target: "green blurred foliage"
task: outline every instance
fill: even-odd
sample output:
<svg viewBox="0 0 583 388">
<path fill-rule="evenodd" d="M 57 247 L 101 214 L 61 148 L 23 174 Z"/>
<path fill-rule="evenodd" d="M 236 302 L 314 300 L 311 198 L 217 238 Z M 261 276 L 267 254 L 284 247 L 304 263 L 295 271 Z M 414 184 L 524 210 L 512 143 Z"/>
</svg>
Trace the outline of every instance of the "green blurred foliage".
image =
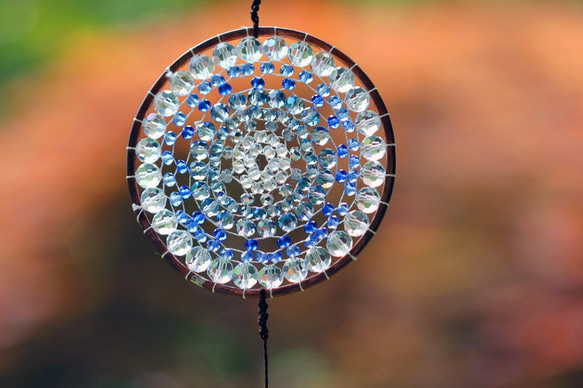
<svg viewBox="0 0 583 388">
<path fill-rule="evenodd" d="M 68 37 L 105 28 L 123 28 L 135 23 L 156 20 L 178 14 L 203 2 L 203 0 L 99 0 L 1 0 L 0 5 L 0 87 L 13 78 L 35 69 L 55 57 L 66 43 Z"/>
</svg>

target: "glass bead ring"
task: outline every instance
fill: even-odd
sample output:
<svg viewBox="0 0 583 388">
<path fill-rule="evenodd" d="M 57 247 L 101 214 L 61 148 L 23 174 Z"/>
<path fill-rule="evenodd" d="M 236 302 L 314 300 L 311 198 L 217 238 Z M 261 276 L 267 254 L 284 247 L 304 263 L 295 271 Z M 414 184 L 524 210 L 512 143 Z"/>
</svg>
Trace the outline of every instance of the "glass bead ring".
<svg viewBox="0 0 583 388">
<path fill-rule="evenodd" d="M 132 124 L 127 151 L 127 175 L 130 194 L 138 221 L 164 258 L 193 283 L 215 292 L 246 297 L 259 297 L 262 287 L 273 297 L 303 290 L 328 278 L 355 259 L 376 232 L 387 209 L 393 188 L 395 173 L 395 143 L 389 115 L 376 87 L 358 65 L 334 46 L 303 32 L 275 27 L 258 27 L 258 38 L 252 37 L 252 28 L 243 28 L 218 35 L 190 49 L 165 70 L 147 94 Z"/>
</svg>

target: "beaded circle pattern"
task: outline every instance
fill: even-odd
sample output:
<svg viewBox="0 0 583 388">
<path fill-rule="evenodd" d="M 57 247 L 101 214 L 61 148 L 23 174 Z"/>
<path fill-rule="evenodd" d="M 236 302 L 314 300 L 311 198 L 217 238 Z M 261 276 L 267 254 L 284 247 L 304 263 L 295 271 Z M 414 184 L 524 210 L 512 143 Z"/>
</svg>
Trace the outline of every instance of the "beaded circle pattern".
<svg viewBox="0 0 583 388">
<path fill-rule="evenodd" d="M 258 296 L 261 287 L 266 289 L 274 296 L 300 290 L 327 278 L 354 259 L 375 232 L 386 210 L 393 186 L 395 170 L 394 140 L 388 113 L 375 87 L 358 65 L 336 48 L 310 35 L 292 30 L 261 26 L 258 39 L 250 36 L 250 29 L 235 30 L 210 39 L 188 51 L 165 71 L 147 95 L 134 121 L 128 147 L 128 181 L 134 209 L 145 232 L 154 242 L 165 258 L 194 283 L 217 292 L 247 296 Z"/>
</svg>

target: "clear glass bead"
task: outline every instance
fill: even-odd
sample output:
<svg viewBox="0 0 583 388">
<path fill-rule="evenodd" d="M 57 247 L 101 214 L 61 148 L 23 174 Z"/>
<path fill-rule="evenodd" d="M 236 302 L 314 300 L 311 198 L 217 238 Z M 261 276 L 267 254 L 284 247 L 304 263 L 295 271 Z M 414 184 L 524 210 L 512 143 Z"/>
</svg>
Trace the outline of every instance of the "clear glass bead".
<svg viewBox="0 0 583 388">
<path fill-rule="evenodd" d="M 340 231 L 333 231 L 328 237 L 326 242 L 326 246 L 328 250 L 331 255 L 336 257 L 340 257 L 344 256 L 349 253 L 352 248 L 353 243 L 352 239 L 346 232 Z"/>
<path fill-rule="evenodd" d="M 222 42 L 217 45 L 213 51 L 212 57 L 215 63 L 220 67 L 224 69 L 227 69 L 235 65 L 237 61 L 238 57 L 237 58 L 238 53 L 236 47 L 230 43 L 226 42 Z"/>
<path fill-rule="evenodd" d="M 162 116 L 166 117 L 170 116 L 174 114 L 178 111 L 179 105 L 179 101 L 177 97 L 173 92 L 168 90 L 164 90 L 156 95 L 154 99 L 154 107 L 157 112 Z"/>
<path fill-rule="evenodd" d="M 309 189 L 307 197 L 309 202 L 314 205 L 319 205 L 323 204 L 326 199 L 326 191 L 323 187 L 317 186 L 313 186 Z"/>
<path fill-rule="evenodd" d="M 257 283 L 258 279 L 258 272 L 256 268 L 253 264 L 249 263 L 241 263 L 234 269 L 233 276 L 233 281 L 236 286 L 242 289 L 248 289 L 253 287 Z"/>
<path fill-rule="evenodd" d="M 287 260 L 283 266 L 282 271 L 285 278 L 289 281 L 293 283 L 298 283 L 302 281 L 306 278 L 308 270 L 302 265 L 302 260 L 294 258 L 290 258 L 292 259 Z"/>
<path fill-rule="evenodd" d="M 325 169 L 331 169 L 335 167 L 337 163 L 337 157 L 336 152 L 329 148 L 324 148 L 320 153 L 318 157 L 318 161 L 319 161 L 321 167 Z"/>
<path fill-rule="evenodd" d="M 313 107 L 309 107 L 302 110 L 301 114 L 301 118 L 304 123 L 308 126 L 312 127 L 318 124 L 320 119 L 320 117 L 319 113 L 317 109 Z"/>
<path fill-rule="evenodd" d="M 238 48 L 238 52 L 240 57 L 245 61 L 250 63 L 257 62 L 261 58 L 262 54 L 262 47 L 260 42 L 256 39 L 252 37 L 246 37 L 239 43 Z"/>
<path fill-rule="evenodd" d="M 273 221 L 269 219 L 263 219 L 265 220 L 260 220 L 257 225 L 257 231 L 260 236 L 264 238 L 272 237 L 275 235 L 277 228 L 277 224 Z"/>
<path fill-rule="evenodd" d="M 198 273 L 206 271 L 209 267 L 211 263 L 212 259 L 211 255 L 208 249 L 200 246 L 196 246 L 189 250 L 186 255 L 185 263 L 189 270 Z"/>
<path fill-rule="evenodd" d="M 370 97 L 367 91 L 360 87 L 356 87 L 349 90 L 346 94 L 345 98 L 346 106 L 351 110 L 355 112 L 361 112 L 365 111 L 368 107 L 370 103 Z"/>
<path fill-rule="evenodd" d="M 195 79 L 200 80 L 204 80 L 210 78 L 214 73 L 215 66 L 212 60 L 208 56 L 204 55 L 194 55 L 190 62 L 189 68 Z"/>
<path fill-rule="evenodd" d="M 316 246 L 311 248 L 310 248 L 306 254 L 305 261 L 305 266 L 309 271 L 313 272 L 318 273 L 322 272 L 330 266 L 331 262 L 331 257 L 329 252 L 322 247 Z"/>
<path fill-rule="evenodd" d="M 385 169 L 382 164 L 376 161 L 371 161 L 363 165 L 360 171 L 360 176 L 362 180 L 367 186 L 372 187 L 378 187 L 382 185 L 385 181 L 386 177 L 386 173 Z"/>
<path fill-rule="evenodd" d="M 169 251 L 173 254 L 177 256 L 181 256 L 186 254 L 192 247 L 193 242 L 192 235 L 186 231 L 178 230 L 169 234 L 167 238 L 167 247 Z"/>
<path fill-rule="evenodd" d="M 148 188 L 142 192 L 140 200 L 142 208 L 146 211 L 153 214 L 157 213 L 164 209 L 166 205 L 167 201 L 167 197 L 163 190 L 157 187 L 151 187 L 153 188 Z"/>
<path fill-rule="evenodd" d="M 311 138 L 313 143 L 320 146 L 324 146 L 325 145 L 329 142 L 330 138 L 329 132 L 327 128 L 323 127 L 315 127 L 311 133 Z"/>
<path fill-rule="evenodd" d="M 190 149 L 190 153 L 192 157 L 196 160 L 201 161 L 203 161 L 208 158 L 209 154 L 209 148 L 207 144 L 201 141 L 196 141 L 191 145 Z"/>
<path fill-rule="evenodd" d="M 171 211 L 164 209 L 156 214 L 153 218 L 151 224 L 153 229 L 159 234 L 163 235 L 167 235 L 173 232 L 177 229 L 178 223 L 174 213 Z"/>
<path fill-rule="evenodd" d="M 207 142 L 212 141 L 216 133 L 216 128 L 214 124 L 208 121 L 205 121 L 205 122 L 198 126 L 197 130 L 198 136 L 201 140 Z"/>
<path fill-rule="evenodd" d="M 163 136 L 166 130 L 166 123 L 163 117 L 156 113 L 151 113 L 144 119 L 143 124 L 144 134 L 148 137 L 154 139 L 158 139 Z"/>
<path fill-rule="evenodd" d="M 274 36 L 274 37 L 267 39 L 263 45 L 263 51 L 268 58 L 273 61 L 280 61 L 285 58 L 286 58 L 289 52 L 289 48 L 287 44 L 284 39 L 278 36 Z"/>
<path fill-rule="evenodd" d="M 335 62 L 333 57 L 329 53 L 323 52 L 317 52 L 313 57 L 311 64 L 312 72 L 320 77 L 328 77 L 335 69 Z"/>
<path fill-rule="evenodd" d="M 267 289 L 271 289 L 279 287 L 283 282 L 283 274 L 281 269 L 274 265 L 265 265 L 259 272 L 259 277 L 258 279 L 260 284 Z"/>
<path fill-rule="evenodd" d="M 365 158 L 370 161 L 377 161 L 383 158 L 386 154 L 386 148 L 387 146 L 385 142 L 382 138 L 373 135 L 365 138 L 362 142 L 360 146 L 361 151 L 361 155 Z"/>
<path fill-rule="evenodd" d="M 300 202 L 295 208 L 295 213 L 300 221 L 307 221 L 311 219 L 314 213 L 314 210 L 312 205 L 306 202 Z"/>
<path fill-rule="evenodd" d="M 223 284 L 228 282 L 232 279 L 233 273 L 233 264 L 227 259 L 223 258 L 213 259 L 207 271 L 209 278 L 215 283 L 219 284 Z"/>
<path fill-rule="evenodd" d="M 355 197 L 355 201 L 358 208 L 365 213 L 369 214 L 375 212 L 378 208 L 380 204 L 380 196 L 375 188 L 368 187 L 364 187 L 357 192 Z"/>
<path fill-rule="evenodd" d="M 135 179 L 138 184 L 143 188 L 150 188 L 158 186 L 162 179 L 162 174 L 160 169 L 157 165 L 149 163 L 144 163 L 137 168 L 135 172 Z"/>
<path fill-rule="evenodd" d="M 160 158 L 161 154 L 161 148 L 160 144 L 156 140 L 149 138 L 144 138 L 140 140 L 136 146 L 136 153 L 140 161 L 148 163 L 154 163 Z"/>
<path fill-rule="evenodd" d="M 216 103 L 211 109 L 211 116 L 214 121 L 221 123 L 225 121 L 229 118 L 230 109 L 227 105 L 220 103 Z"/>
<path fill-rule="evenodd" d="M 338 67 L 332 71 L 329 77 L 330 85 L 336 92 L 342 93 L 346 93 L 354 87 L 354 75 L 351 70 L 342 67 Z"/>
<path fill-rule="evenodd" d="M 370 136 L 377 132 L 381 126 L 381 122 L 380 118 L 377 113 L 369 110 L 361 112 L 356 116 L 355 124 L 357 131 L 365 136 Z"/>
<path fill-rule="evenodd" d="M 290 47 L 289 57 L 291 62 L 295 65 L 300 67 L 304 67 L 310 64 L 312 60 L 313 56 L 313 49 L 308 43 L 303 41 L 293 43 Z"/>
<path fill-rule="evenodd" d="M 242 236 L 247 238 L 252 237 L 254 233 L 255 235 L 256 230 L 256 226 L 255 225 L 251 220 L 245 219 L 240 219 L 236 224 L 237 233 Z"/>
<path fill-rule="evenodd" d="M 363 235 L 367 232 L 370 223 L 366 214 L 359 210 L 353 210 L 346 215 L 344 219 L 344 228 L 347 233 L 351 236 L 355 237 L 359 237 Z"/>
<path fill-rule="evenodd" d="M 290 213 L 284 213 L 279 219 L 279 225 L 280 229 L 287 233 L 293 230 L 297 227 L 297 218 L 294 214 Z"/>
<path fill-rule="evenodd" d="M 194 78 L 190 72 L 184 70 L 180 70 L 170 76 L 170 89 L 178 96 L 185 96 L 189 94 L 193 90 L 195 82 Z"/>
</svg>

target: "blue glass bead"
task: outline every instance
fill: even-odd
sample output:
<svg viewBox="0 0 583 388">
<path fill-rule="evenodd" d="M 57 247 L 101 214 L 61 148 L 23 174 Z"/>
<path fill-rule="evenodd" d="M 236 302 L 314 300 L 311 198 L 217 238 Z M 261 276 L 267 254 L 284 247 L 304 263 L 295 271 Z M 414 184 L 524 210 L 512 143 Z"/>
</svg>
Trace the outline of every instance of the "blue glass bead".
<svg viewBox="0 0 583 388">
<path fill-rule="evenodd" d="M 188 186 L 184 185 L 182 185 L 179 190 L 180 194 L 183 199 L 187 199 L 190 198 L 192 194 L 190 189 Z"/>
<path fill-rule="evenodd" d="M 228 95 L 231 93 L 232 89 L 231 85 L 227 83 L 223 83 L 223 84 L 219 86 L 218 90 L 221 95 L 224 96 Z"/>
<path fill-rule="evenodd" d="M 351 138 L 350 140 L 349 138 L 347 145 L 348 143 L 348 148 L 352 151 L 357 151 L 359 148 L 359 143 L 357 139 L 353 138 Z"/>
<path fill-rule="evenodd" d="M 189 125 L 184 127 L 181 133 L 182 137 L 187 140 L 191 139 L 193 136 L 195 131 L 194 127 L 193 127 Z"/>
<path fill-rule="evenodd" d="M 336 115 L 341 121 L 345 121 L 346 119 L 350 119 L 350 115 L 347 109 L 345 108 L 341 108 L 343 109 L 339 109 L 336 113 Z"/>
<path fill-rule="evenodd" d="M 280 252 L 275 252 L 270 255 L 270 260 L 274 263 L 276 263 L 282 260 L 282 253 Z"/>
<path fill-rule="evenodd" d="M 194 232 L 194 236 L 198 243 L 203 243 L 207 241 L 207 236 L 203 229 L 199 228 L 197 228 Z"/>
<path fill-rule="evenodd" d="M 189 222 L 191 221 L 191 219 L 189 215 L 184 211 L 182 210 L 178 210 L 175 214 L 177 220 L 180 224 L 185 225 Z"/>
<path fill-rule="evenodd" d="M 191 94 L 187 97 L 186 102 L 187 106 L 191 107 L 192 108 L 196 107 L 200 101 L 200 99 L 198 95 L 194 94 Z"/>
<path fill-rule="evenodd" d="M 311 100 L 315 107 L 321 107 L 324 105 L 324 101 L 325 101 L 321 96 L 316 94 L 317 95 L 312 96 L 311 99 Z"/>
<path fill-rule="evenodd" d="M 202 112 L 204 112 L 208 111 L 211 107 L 212 106 L 210 101 L 205 99 L 201 101 L 200 101 L 198 105 L 198 109 Z"/>
<path fill-rule="evenodd" d="M 207 94 L 212 90 L 212 86 L 210 82 L 206 81 L 204 81 L 199 84 L 198 89 L 199 93 L 206 95 Z"/>
<path fill-rule="evenodd" d="M 257 252 L 256 255 L 256 261 L 262 263 L 267 263 L 269 260 L 269 254 L 267 254 L 263 252 Z"/>
<path fill-rule="evenodd" d="M 164 142 L 165 144 L 170 146 L 174 145 L 176 140 L 177 136 L 174 132 L 170 131 L 168 133 L 167 131 L 164 137 Z"/>
<path fill-rule="evenodd" d="M 347 173 L 345 170 L 341 169 L 337 171 L 335 175 L 335 178 L 338 183 L 343 183 L 346 181 L 347 177 Z"/>
<path fill-rule="evenodd" d="M 195 211 L 192 215 L 193 220 L 198 224 L 196 225 L 202 225 L 205 221 L 205 216 L 199 211 Z"/>
<path fill-rule="evenodd" d="M 348 133 L 354 132 L 355 126 L 353 122 L 349 120 L 345 120 L 341 122 L 342 127 L 346 130 L 344 131 Z"/>
<path fill-rule="evenodd" d="M 181 205 L 182 203 L 182 198 L 178 192 L 172 192 L 169 196 L 169 198 L 170 202 L 173 207 L 177 207 Z"/>
<path fill-rule="evenodd" d="M 241 70 L 242 74 L 246 76 L 249 76 L 253 74 L 255 69 L 254 65 L 248 63 L 244 65 L 243 66 Z"/>
<path fill-rule="evenodd" d="M 337 150 L 337 154 L 339 158 L 346 158 L 348 155 L 348 148 L 347 146 L 342 144 L 343 145 L 338 146 Z"/>
<path fill-rule="evenodd" d="M 185 226 L 186 226 L 186 228 L 189 232 L 194 233 L 199 229 L 197 225 L 196 225 L 192 219 L 190 219 Z"/>
<path fill-rule="evenodd" d="M 288 247 L 291 243 L 291 239 L 288 235 L 280 237 L 277 241 L 277 243 L 280 248 L 284 248 Z"/>
<path fill-rule="evenodd" d="M 295 245 L 291 246 L 289 246 L 286 250 L 286 254 L 290 257 L 294 257 L 300 254 L 300 250 L 299 246 Z"/>
<path fill-rule="evenodd" d="M 226 260 L 231 260 L 234 256 L 234 254 L 232 250 L 228 248 L 223 248 L 225 249 L 222 249 L 220 254 L 221 258 L 225 259 Z"/>
<path fill-rule="evenodd" d="M 348 182 L 355 184 L 357 181 L 359 174 L 358 170 L 354 169 L 350 169 L 348 172 L 348 174 L 347 178 Z"/>
<path fill-rule="evenodd" d="M 265 62 L 260 66 L 260 70 L 265 74 L 270 74 L 274 72 L 275 66 L 270 62 Z"/>
<path fill-rule="evenodd" d="M 247 240 L 245 243 L 245 248 L 249 251 L 254 251 L 258 249 L 258 241 L 254 239 L 250 239 L 252 240 Z"/>
<path fill-rule="evenodd" d="M 305 70 L 303 70 L 299 75 L 299 77 L 300 81 L 306 84 L 308 84 L 312 82 L 314 78 L 312 74 L 309 72 Z"/>
<path fill-rule="evenodd" d="M 227 71 L 227 73 L 230 77 L 234 78 L 238 77 L 241 73 L 241 68 L 240 70 L 239 66 L 232 66 Z"/>
<path fill-rule="evenodd" d="M 178 160 L 176 163 L 177 168 L 177 172 L 181 174 L 184 174 L 188 172 L 188 166 L 184 160 Z"/>
<path fill-rule="evenodd" d="M 294 74 L 294 70 L 293 66 L 286 64 L 285 64 L 281 66 L 280 70 L 280 74 L 286 77 L 289 77 Z"/>
<path fill-rule="evenodd" d="M 340 203 L 337 209 L 337 214 L 342 217 L 343 217 L 348 213 L 349 209 L 349 205 L 346 203 Z"/>
<path fill-rule="evenodd" d="M 254 259 L 254 255 L 253 253 L 249 251 L 246 251 L 241 254 L 241 261 L 244 262 L 249 262 L 253 260 Z"/>
<path fill-rule="evenodd" d="M 209 240 L 206 245 L 208 250 L 211 251 L 215 252 L 219 251 L 220 247 L 220 243 L 215 240 Z"/>
<path fill-rule="evenodd" d="M 291 91 L 292 90 L 296 87 L 296 82 L 291 79 L 287 78 L 282 81 L 282 86 L 287 89 Z"/>
<path fill-rule="evenodd" d="M 342 105 L 342 101 L 337 95 L 330 97 L 329 102 L 331 107 L 336 110 L 337 109 L 339 109 Z"/>
<path fill-rule="evenodd" d="M 265 81 L 261 78 L 256 77 L 251 80 L 251 84 L 253 88 L 259 89 L 263 89 L 265 85 Z"/>
<path fill-rule="evenodd" d="M 348 182 L 346 182 L 344 191 L 346 195 L 351 196 L 353 196 L 356 192 L 356 185 L 352 183 Z"/>
<path fill-rule="evenodd" d="M 351 155 L 349 159 L 349 167 L 352 168 L 356 168 L 360 167 L 360 160 L 359 156 L 355 155 Z"/>
<path fill-rule="evenodd" d="M 339 224 L 340 221 L 338 217 L 336 216 L 330 216 L 327 221 L 327 224 L 328 228 L 332 229 L 336 229 Z"/>
<path fill-rule="evenodd" d="M 330 88 L 325 84 L 319 84 L 317 88 L 317 93 L 323 97 L 325 97 L 329 96 L 330 92 Z"/>
<path fill-rule="evenodd" d="M 214 85 L 215 87 L 221 85 L 225 83 L 225 79 L 222 75 L 218 74 L 212 76 L 210 81 L 213 87 Z"/>
<path fill-rule="evenodd" d="M 174 157 L 171 151 L 165 150 L 167 151 L 162 152 L 161 156 L 162 160 L 162 162 L 166 165 L 170 165 L 174 163 Z"/>
<path fill-rule="evenodd" d="M 176 180 L 174 174 L 170 173 L 172 172 L 168 172 L 164 174 L 163 179 L 164 185 L 167 187 L 171 187 L 175 185 L 176 184 Z"/>
<path fill-rule="evenodd" d="M 173 121 L 175 125 L 180 126 L 184 125 L 186 121 L 186 115 L 182 112 L 177 112 L 174 116 Z"/>
<path fill-rule="evenodd" d="M 317 228 L 317 223 L 314 221 L 309 221 L 304 227 L 305 232 L 308 234 L 310 234 L 314 232 Z"/>
<path fill-rule="evenodd" d="M 324 227 L 321 228 L 314 232 L 314 234 L 318 241 L 320 241 L 328 236 L 328 230 Z"/>
<path fill-rule="evenodd" d="M 333 213 L 334 209 L 334 205 L 331 203 L 327 203 L 323 206 L 322 211 L 322 212 L 325 216 L 329 216 Z"/>
<path fill-rule="evenodd" d="M 213 231 L 213 235 L 218 241 L 222 241 L 226 240 L 227 236 L 226 232 L 222 229 L 218 228 Z"/>
<path fill-rule="evenodd" d="M 317 239 L 314 234 L 313 234 L 309 236 L 309 238 L 304 241 L 304 245 L 308 248 L 311 248 L 317 245 L 318 243 Z"/>
<path fill-rule="evenodd" d="M 328 119 L 327 119 L 329 127 L 334 129 L 339 127 L 340 123 L 339 119 L 336 116 L 333 115 L 329 116 Z"/>
</svg>

